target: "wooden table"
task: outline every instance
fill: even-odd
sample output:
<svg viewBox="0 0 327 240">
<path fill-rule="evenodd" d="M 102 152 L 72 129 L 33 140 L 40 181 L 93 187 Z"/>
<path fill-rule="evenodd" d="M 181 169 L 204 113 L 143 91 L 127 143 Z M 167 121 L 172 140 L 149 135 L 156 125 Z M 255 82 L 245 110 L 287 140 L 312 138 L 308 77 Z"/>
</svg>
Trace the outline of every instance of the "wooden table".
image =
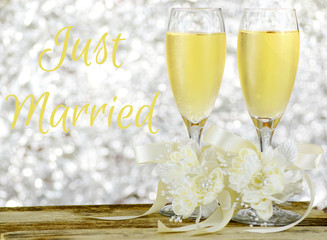
<svg viewBox="0 0 327 240">
<path fill-rule="evenodd" d="M 94 239 L 98 240 L 105 239 L 165 239 L 169 240 L 178 239 L 225 239 L 263 239 L 267 240 L 272 239 L 302 239 L 327 240 L 327 214 L 321 210 L 313 209 L 311 213 L 305 220 L 295 227 L 284 232 L 267 234 L 245 233 L 243 230 L 249 226 L 233 222 L 230 222 L 227 227 L 220 232 L 215 234 L 198 236 L 187 236 L 184 234 L 171 233 L 159 234 L 156 231 L 158 219 L 169 226 L 181 226 L 195 221 L 185 220 L 180 224 L 170 224 L 167 218 L 159 214 L 155 214 L 137 219 L 120 221 L 107 221 L 89 218 L 89 216 L 98 217 L 102 216 L 137 215 L 146 211 L 151 205 L 142 205 L 103 205 L 81 206 L 59 206 L 4 208 L 0 208 L 0 225 L 1 239 L 89 239 Z M 299 212 L 303 214 L 308 203 L 298 202 L 293 202 L 292 204 L 283 208 Z"/>
</svg>

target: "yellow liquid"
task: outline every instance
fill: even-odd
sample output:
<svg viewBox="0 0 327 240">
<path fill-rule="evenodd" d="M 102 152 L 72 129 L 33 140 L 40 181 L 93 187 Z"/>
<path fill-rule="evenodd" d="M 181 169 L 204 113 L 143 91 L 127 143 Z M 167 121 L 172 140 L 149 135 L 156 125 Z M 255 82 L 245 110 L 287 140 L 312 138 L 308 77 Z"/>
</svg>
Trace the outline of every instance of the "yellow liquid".
<svg viewBox="0 0 327 240">
<path fill-rule="evenodd" d="M 198 33 L 167 33 L 166 38 L 166 49 L 167 65 L 171 88 L 180 113 L 191 122 L 196 123 L 206 118 L 211 112 L 218 94 L 224 69 L 226 52 L 226 37 L 225 33 L 202 34 Z"/>
<path fill-rule="evenodd" d="M 238 46 L 237 51 L 239 75 L 241 81 L 241 85 L 246 104 L 249 112 L 252 117 L 263 118 L 279 118 L 284 112 L 290 97 L 294 84 L 298 64 L 299 54 L 299 47 L 300 43 L 298 31 L 278 32 L 242 31 L 240 31 L 238 37 Z"/>
</svg>

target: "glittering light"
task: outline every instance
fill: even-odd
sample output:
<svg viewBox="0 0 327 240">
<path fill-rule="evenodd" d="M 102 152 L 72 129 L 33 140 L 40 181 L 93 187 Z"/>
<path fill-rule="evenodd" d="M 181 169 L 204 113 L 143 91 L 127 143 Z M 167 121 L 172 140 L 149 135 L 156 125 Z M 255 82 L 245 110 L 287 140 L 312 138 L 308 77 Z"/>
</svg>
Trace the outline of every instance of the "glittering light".
<svg viewBox="0 0 327 240">
<path fill-rule="evenodd" d="M 22 205 L 20 201 L 14 200 L 9 200 L 7 201 L 5 206 L 8 207 L 17 207 Z"/>
<path fill-rule="evenodd" d="M 35 184 L 35 188 L 41 188 L 43 186 L 43 182 L 42 179 L 38 178 L 35 180 L 34 186 Z"/>
</svg>

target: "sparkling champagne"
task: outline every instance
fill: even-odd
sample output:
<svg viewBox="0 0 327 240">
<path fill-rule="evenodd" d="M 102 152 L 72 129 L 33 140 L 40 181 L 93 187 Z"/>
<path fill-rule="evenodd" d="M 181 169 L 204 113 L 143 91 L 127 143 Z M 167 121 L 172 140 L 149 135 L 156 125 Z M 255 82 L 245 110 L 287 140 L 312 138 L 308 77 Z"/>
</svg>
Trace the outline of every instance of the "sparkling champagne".
<svg viewBox="0 0 327 240">
<path fill-rule="evenodd" d="M 298 31 L 288 31 L 284 32 L 268 31 L 248 31 L 240 30 L 238 38 L 238 47 L 237 51 L 238 61 L 238 66 L 242 89 L 246 104 L 250 115 L 255 118 L 263 118 L 272 119 L 281 117 L 286 107 L 293 89 L 297 68 L 299 56 L 299 47 L 300 43 Z"/>
<path fill-rule="evenodd" d="M 176 33 L 168 32 L 166 36 L 166 49 L 167 65 L 171 88 L 180 113 L 184 117 L 194 123 L 199 122 L 208 116 L 211 112 L 218 94 L 224 69 L 226 52 L 226 37 L 225 33 L 214 33 L 210 34 L 200 33 Z"/>
</svg>

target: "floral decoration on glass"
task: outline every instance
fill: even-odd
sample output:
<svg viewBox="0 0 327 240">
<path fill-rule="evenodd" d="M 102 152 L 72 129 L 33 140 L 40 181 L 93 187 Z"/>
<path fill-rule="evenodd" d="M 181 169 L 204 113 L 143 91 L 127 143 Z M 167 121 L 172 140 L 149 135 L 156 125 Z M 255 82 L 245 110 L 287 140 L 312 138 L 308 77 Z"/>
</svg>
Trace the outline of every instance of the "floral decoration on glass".
<svg viewBox="0 0 327 240">
<path fill-rule="evenodd" d="M 199 217 L 201 216 L 208 217 L 210 210 L 215 210 L 215 206 L 219 203 L 217 199 L 219 195 L 223 190 L 225 186 L 224 181 L 225 180 L 224 171 L 221 167 L 225 165 L 221 160 L 220 162 L 214 147 L 207 148 L 202 152 L 195 143 L 191 141 L 188 144 L 180 146 L 179 150 L 171 152 L 170 157 L 165 163 L 158 164 L 156 170 L 162 182 L 166 184 L 168 190 L 161 193 L 168 199 L 172 199 L 172 207 L 174 212 L 178 217 L 177 219 L 183 218 L 184 219 L 189 218 L 193 213 L 196 208 L 198 208 Z M 206 206 L 209 211 L 205 211 L 201 206 Z"/>
<path fill-rule="evenodd" d="M 291 141 L 287 141 L 275 149 L 269 148 L 264 153 L 258 153 L 251 149 L 244 148 L 240 151 L 238 156 L 234 157 L 231 162 L 231 166 L 229 170 L 229 186 L 241 195 L 235 200 L 241 200 L 240 207 L 251 207 L 255 210 L 258 217 L 257 221 L 262 220 L 267 221 L 273 216 L 273 202 L 280 204 L 285 202 L 291 197 L 303 191 L 303 174 L 301 170 L 297 168 L 294 164 L 297 157 L 297 149 L 295 143 Z"/>
</svg>

